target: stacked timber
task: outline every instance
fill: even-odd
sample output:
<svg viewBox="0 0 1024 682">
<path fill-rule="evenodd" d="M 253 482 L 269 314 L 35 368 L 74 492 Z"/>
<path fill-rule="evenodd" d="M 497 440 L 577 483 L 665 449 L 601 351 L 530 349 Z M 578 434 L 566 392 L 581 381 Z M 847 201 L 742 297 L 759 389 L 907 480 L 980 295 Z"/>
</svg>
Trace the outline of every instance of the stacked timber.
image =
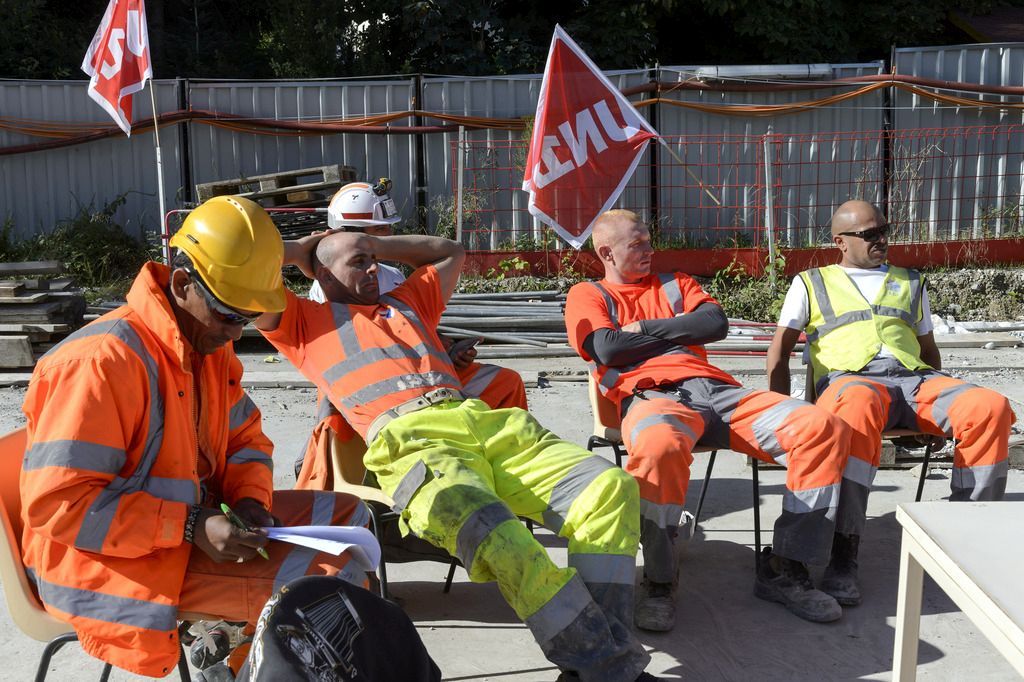
<svg viewBox="0 0 1024 682">
<path fill-rule="evenodd" d="M 35 261 L 15 263 L 0 263 L 0 368 L 32 367 L 36 356 L 46 351 L 58 340 L 82 325 L 86 306 L 84 295 L 71 278 L 58 277 L 63 271 L 62 263 L 54 261 Z"/>
</svg>

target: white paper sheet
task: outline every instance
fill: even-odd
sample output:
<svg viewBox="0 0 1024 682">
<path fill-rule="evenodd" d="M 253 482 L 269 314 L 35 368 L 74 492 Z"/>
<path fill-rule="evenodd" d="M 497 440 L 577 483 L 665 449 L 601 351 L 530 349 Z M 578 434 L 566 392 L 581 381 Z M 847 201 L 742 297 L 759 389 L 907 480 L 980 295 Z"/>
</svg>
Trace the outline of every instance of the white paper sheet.
<svg viewBox="0 0 1024 682">
<path fill-rule="evenodd" d="M 364 527 L 336 526 L 296 526 L 292 527 L 271 527 L 265 528 L 270 539 L 296 544 L 336 555 L 348 550 L 360 567 L 368 571 L 375 570 L 379 564 L 381 552 L 378 542 L 372 533 Z"/>
</svg>

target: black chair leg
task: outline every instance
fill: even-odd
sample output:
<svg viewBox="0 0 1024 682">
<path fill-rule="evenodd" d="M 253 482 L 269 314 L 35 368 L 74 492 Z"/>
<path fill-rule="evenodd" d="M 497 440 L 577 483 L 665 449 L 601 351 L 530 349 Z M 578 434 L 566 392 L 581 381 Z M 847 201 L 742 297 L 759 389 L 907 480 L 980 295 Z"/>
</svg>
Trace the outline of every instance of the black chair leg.
<svg viewBox="0 0 1024 682">
<path fill-rule="evenodd" d="M 41 656 L 35 679 L 35 682 L 44 682 L 47 674 L 49 665 L 53 655 L 61 649 L 66 643 L 77 641 L 77 635 L 73 632 L 63 634 L 56 637 L 46 644 Z"/>
<path fill-rule="evenodd" d="M 915 502 L 920 502 L 923 492 L 923 488 L 928 472 L 932 450 L 932 446 L 930 442 L 926 447 L 922 462 L 921 469 L 915 500 Z"/>
<path fill-rule="evenodd" d="M 625 455 L 620 445 L 615 443 L 614 442 L 611 446 L 613 450 L 616 464 L 617 467 L 622 468 L 622 461 Z"/>
<path fill-rule="evenodd" d="M 450 564 L 443 591 L 445 594 L 449 593 L 453 580 L 456 568 L 459 565 L 457 561 L 453 559 Z"/>
<path fill-rule="evenodd" d="M 370 503 L 366 505 L 369 512 L 371 524 L 371 530 L 373 534 L 377 539 L 381 550 L 381 554 L 378 568 L 379 584 L 379 590 L 381 598 L 387 600 L 389 599 L 387 574 L 386 565 L 385 546 L 383 540 L 383 529 L 380 520 L 376 511 Z"/>
<path fill-rule="evenodd" d="M 186 651 L 184 645 L 182 645 L 177 665 L 177 669 L 181 682 L 190 682 L 191 678 L 186 656 Z"/>
<path fill-rule="evenodd" d="M 759 570 L 760 565 L 761 545 L 761 534 L 760 513 L 759 502 L 760 504 L 759 485 L 759 462 L 756 458 L 752 458 L 752 487 L 753 503 L 754 525 L 755 549 L 755 571 Z"/>
<path fill-rule="evenodd" d="M 106 663 L 104 666 L 99 682 L 108 682 L 110 675 L 112 671 L 112 664 Z M 184 682 L 188 682 L 187 680 Z"/>
<path fill-rule="evenodd" d="M 695 530 L 700 518 L 706 494 L 716 459 L 717 450 L 713 450 L 710 454 L 705 477 L 701 489 L 693 521 Z"/>
</svg>

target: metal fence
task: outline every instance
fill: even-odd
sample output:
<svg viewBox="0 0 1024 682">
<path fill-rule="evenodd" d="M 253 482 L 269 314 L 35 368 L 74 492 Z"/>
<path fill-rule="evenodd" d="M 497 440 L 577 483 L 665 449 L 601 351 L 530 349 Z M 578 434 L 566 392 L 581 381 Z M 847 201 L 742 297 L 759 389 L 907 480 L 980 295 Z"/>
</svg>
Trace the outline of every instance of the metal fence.
<svg viewBox="0 0 1024 682">
<path fill-rule="evenodd" d="M 649 213 L 669 243 L 715 243 L 726 229 L 736 240 L 758 244 L 769 216 L 782 239 L 807 241 L 811 224 L 824 224 L 832 201 L 820 188 L 856 185 L 868 159 L 884 159 L 876 173 L 899 166 L 870 136 L 890 122 L 893 132 L 969 125 L 1020 125 L 1021 115 L 940 106 L 900 92 L 890 100 L 880 89 L 841 106 L 811 107 L 787 116 L 723 116 L 658 103 L 641 110 L 676 145 L 684 165 L 662 152 L 649 153 L 619 202 Z M 463 213 L 476 248 L 546 239 L 546 231 L 524 216 L 525 200 L 515 192 L 498 193 L 481 187 L 518 187 L 519 150 L 525 144 L 521 132 L 497 130 L 387 136 L 361 133 L 259 135 L 201 121 L 169 125 L 161 135 L 169 209 L 185 205 L 197 183 L 338 163 L 354 166 L 362 177 L 394 177 L 396 202 L 407 221 L 426 217 L 430 228 L 455 229 L 457 180 L 481 186 L 475 199 L 485 201 L 491 215 Z M 245 82 L 168 79 L 155 82 L 158 111 L 209 109 L 237 117 L 309 122 L 417 109 L 449 114 L 514 118 L 533 115 L 541 75 L 480 78 L 426 77 Z M 152 134 L 141 132 L 70 147 L 0 156 L 0 224 L 9 219 L 17 237 L 46 231 L 87 204 L 101 206 L 124 194 L 127 200 L 114 217 L 137 235 L 158 230 L 156 175 Z M 928 184 L 917 189 L 912 203 L 935 230 L 932 238 L 1007 229 L 1016 203 L 1010 201 L 1024 140 L 990 135 L 981 138 L 966 136 L 960 141 L 947 140 L 943 159 L 965 178 L 956 199 L 932 200 Z M 68 127 L 110 125 L 105 113 L 87 98 L 84 81 L 0 81 L 0 149 L 40 140 L 4 123 L 32 121 Z M 913 48 L 895 51 L 891 60 L 899 73 L 979 83 L 1023 86 L 1024 44 Z M 687 104 L 790 105 L 808 97 L 805 92 L 735 92 L 679 91 L 672 96 Z M 653 81 L 685 83 L 708 71 L 692 65 L 607 73 L 616 88 L 630 88 Z M 860 64 L 815 65 L 824 79 L 882 74 L 888 66 L 877 60 Z M 149 97 L 135 97 L 136 119 L 152 116 Z M 984 192 L 982 202 L 967 219 L 967 192 Z M 466 175 L 459 176 L 457 148 L 465 148 Z M 833 153 L 843 163 L 830 170 L 823 162 Z M 473 157 L 483 144 L 491 158 L 485 162 Z M 787 191 L 764 193 L 764 187 L 780 183 Z M 940 168 L 926 166 L 923 171 L 939 179 Z M 998 178 L 978 179 L 1007 172 L 1002 189 Z M 994 170 L 968 171 L 980 162 Z M 495 229 L 487 236 L 479 232 L 485 224 Z M 842 131 L 848 138 L 817 131 Z M 485 183 L 473 174 L 492 175 Z M 411 116 L 399 125 L 419 122 Z M 888 201 L 884 182 L 880 197 Z"/>
<path fill-rule="evenodd" d="M 1024 210 L 1024 155 L 1020 148 L 1024 124 L 917 130 L 880 130 L 802 134 L 726 135 L 677 135 L 664 138 L 678 158 L 662 153 L 656 166 L 648 159 L 638 168 L 617 206 L 637 211 L 651 224 L 660 247 L 768 246 L 770 242 L 795 248 L 829 243 L 829 219 L 839 205 L 850 199 L 863 199 L 883 207 L 895 228 L 894 241 L 911 242 L 1021 236 Z M 527 213 L 527 194 L 520 189 L 527 143 L 454 141 L 452 153 L 456 192 L 452 215 L 441 222 L 442 229 L 460 232 L 464 243 L 472 249 L 556 247 L 554 234 Z"/>
</svg>

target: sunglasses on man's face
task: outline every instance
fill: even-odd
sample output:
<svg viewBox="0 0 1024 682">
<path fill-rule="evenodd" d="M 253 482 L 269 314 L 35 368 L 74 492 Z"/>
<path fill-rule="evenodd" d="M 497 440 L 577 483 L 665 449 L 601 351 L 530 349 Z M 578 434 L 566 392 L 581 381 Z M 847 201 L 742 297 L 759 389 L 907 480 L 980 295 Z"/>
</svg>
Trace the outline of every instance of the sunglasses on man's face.
<svg viewBox="0 0 1024 682">
<path fill-rule="evenodd" d="M 887 223 L 876 227 L 860 231 L 850 232 L 841 232 L 840 235 L 860 238 L 868 242 L 875 242 L 889 235 L 891 229 L 891 225 Z"/>
<path fill-rule="evenodd" d="M 190 273 L 193 281 L 203 296 L 208 307 L 218 318 L 222 322 L 226 324 L 237 325 L 246 325 L 262 315 L 262 313 L 242 313 L 224 304 L 215 297 L 206 287 L 199 276 L 194 273 Z"/>
</svg>

